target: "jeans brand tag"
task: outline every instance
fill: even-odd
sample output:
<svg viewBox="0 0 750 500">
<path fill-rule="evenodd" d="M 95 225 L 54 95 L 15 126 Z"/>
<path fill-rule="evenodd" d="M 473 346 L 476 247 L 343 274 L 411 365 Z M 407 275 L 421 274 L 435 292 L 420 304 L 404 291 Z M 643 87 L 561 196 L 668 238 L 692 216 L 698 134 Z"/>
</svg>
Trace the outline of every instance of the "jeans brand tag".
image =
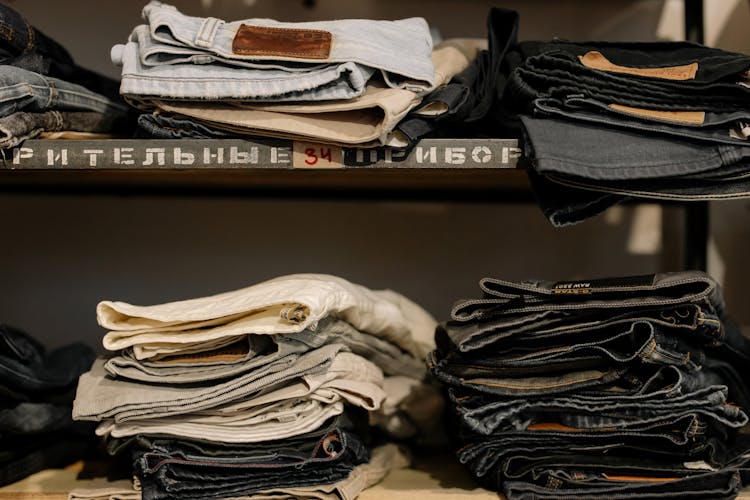
<svg viewBox="0 0 750 500">
<path fill-rule="evenodd" d="M 242 24 L 233 39 L 232 48 L 233 53 L 240 55 L 271 56 L 310 59 L 325 59 L 329 57 L 332 43 L 332 35 L 329 31 L 316 30 L 267 27 L 251 26 Z"/>
<path fill-rule="evenodd" d="M 608 60 L 603 54 L 597 51 L 590 51 L 583 56 L 579 56 L 579 59 L 583 65 L 590 68 L 609 72 L 636 75 L 677 81 L 690 80 L 695 78 L 698 68 L 697 62 L 681 66 L 643 68 L 629 67 L 617 65 Z"/>
<path fill-rule="evenodd" d="M 641 276 L 625 277 L 578 281 L 556 282 L 551 288 L 552 293 L 557 294 L 562 294 L 577 295 L 594 293 L 603 289 L 638 287 L 653 285 L 654 275 L 643 275 Z"/>
<path fill-rule="evenodd" d="M 628 114 L 651 119 L 655 119 L 661 121 L 693 125 L 702 125 L 705 120 L 705 112 L 701 111 L 671 111 L 647 109 L 632 107 L 613 103 L 608 105 L 610 108 Z"/>
</svg>

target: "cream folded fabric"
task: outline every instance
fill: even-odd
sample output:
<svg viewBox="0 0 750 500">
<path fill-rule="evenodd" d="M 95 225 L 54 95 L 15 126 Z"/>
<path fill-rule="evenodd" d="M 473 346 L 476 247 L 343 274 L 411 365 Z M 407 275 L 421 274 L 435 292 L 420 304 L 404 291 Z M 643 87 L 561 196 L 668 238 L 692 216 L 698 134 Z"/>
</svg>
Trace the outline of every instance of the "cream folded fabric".
<svg viewBox="0 0 750 500">
<path fill-rule="evenodd" d="M 135 489 L 132 482 L 127 480 L 107 481 L 102 477 L 98 482 L 101 486 L 94 484 L 88 485 L 84 488 L 76 488 L 69 492 L 68 496 L 68 500 L 141 500 L 141 492 Z"/>
<path fill-rule="evenodd" d="M 245 335 L 229 345 L 196 353 L 182 353 L 168 357 L 161 356 L 138 361 L 130 350 L 107 360 L 104 368 L 113 377 L 158 384 L 170 384 L 205 383 L 211 380 L 227 379 L 277 361 L 288 356 L 298 356 L 305 352 L 329 343 L 339 343 L 378 366 L 387 375 L 402 375 L 422 380 L 427 372 L 425 363 L 391 343 L 374 336 L 360 332 L 344 321 L 325 318 L 319 322 L 315 331 L 306 330 L 295 334 L 271 335 Z"/>
<path fill-rule="evenodd" d="M 253 410 L 240 411 L 233 415 L 207 415 L 193 414 L 153 419 L 136 420 L 120 423 L 109 420 L 99 425 L 96 431 L 97 435 L 118 438 L 134 436 L 139 434 L 158 435 L 166 435 L 181 439 L 198 439 L 226 443 L 250 443 L 288 438 L 314 431 L 331 418 L 344 412 L 344 405 L 341 400 L 330 404 L 311 400 L 298 400 L 286 404 L 278 403 Z"/>
<path fill-rule="evenodd" d="M 392 291 L 373 291 L 335 276 L 316 274 L 296 274 L 277 278 L 243 289 L 206 297 L 151 306 L 139 306 L 121 302 L 102 301 L 97 305 L 97 318 L 101 326 L 110 330 L 103 339 L 104 348 L 114 351 L 131 347 L 137 359 L 145 359 L 162 353 L 161 346 L 171 349 L 183 343 L 194 347 L 196 343 L 249 334 L 277 334 L 297 332 L 307 329 L 314 330 L 321 319 L 330 316 L 342 319 L 358 330 L 380 337 L 393 343 L 420 359 L 424 359 L 434 345 L 433 336 L 436 322 L 426 311 L 408 299 Z"/>
<path fill-rule="evenodd" d="M 335 344 L 325 346 L 300 356 L 292 365 L 278 371 L 258 377 L 257 370 L 215 385 L 205 387 L 157 385 L 125 381 L 108 377 L 104 369 L 104 361 L 100 359 L 95 362 L 91 370 L 80 377 L 73 409 L 73 419 L 99 421 L 109 418 L 122 422 L 147 418 L 151 419 L 192 413 L 250 399 L 291 384 L 301 382 L 308 385 L 310 392 L 322 387 L 347 392 L 355 383 L 356 387 L 349 400 L 357 400 L 367 409 L 379 408 L 386 394 L 382 390 L 382 373 L 380 369 L 365 359 L 348 352 L 342 352 L 344 346 Z"/>
<path fill-rule="evenodd" d="M 332 144 L 371 147 L 387 145 L 394 140 L 389 136 L 397 124 L 413 109 L 419 105 L 426 94 L 449 82 L 451 78 L 465 69 L 487 43 L 481 39 L 450 39 L 440 44 L 433 50 L 432 59 L 435 70 L 435 85 L 425 92 L 419 93 L 399 88 L 391 88 L 381 81 L 371 80 L 362 96 L 354 99 L 325 102 L 286 104 L 250 104 L 206 103 L 171 101 L 154 101 L 153 105 L 162 110 L 198 120 L 213 127 L 243 134 L 312 141 Z"/>
</svg>

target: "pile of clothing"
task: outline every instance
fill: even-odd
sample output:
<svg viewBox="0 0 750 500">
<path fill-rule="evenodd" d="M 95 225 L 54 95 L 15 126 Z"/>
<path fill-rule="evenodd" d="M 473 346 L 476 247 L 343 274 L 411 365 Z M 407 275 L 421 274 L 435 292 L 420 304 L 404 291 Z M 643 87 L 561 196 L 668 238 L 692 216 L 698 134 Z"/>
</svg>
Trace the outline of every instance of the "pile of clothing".
<svg viewBox="0 0 750 500">
<path fill-rule="evenodd" d="M 527 157 L 531 160 L 533 186 L 545 215 L 556 227 L 572 224 L 597 214 L 617 203 L 633 198 L 644 198 L 674 201 L 726 200 L 750 196 L 750 55 L 729 52 L 686 42 L 640 43 L 579 43 L 552 41 L 548 42 L 524 42 L 513 48 L 508 58 L 508 77 L 502 93 L 502 105 L 513 113 L 520 113 Z"/>
<path fill-rule="evenodd" d="M 73 421 L 71 411 L 78 377 L 91 366 L 95 355 L 89 347 L 78 343 L 67 345 L 48 352 L 33 338 L 24 332 L 6 325 L 0 325 L 0 486 L 12 483 L 43 469 L 66 466 L 89 455 L 96 445 L 92 425 Z"/>
<path fill-rule="evenodd" d="M 153 0 L 143 10 L 144 24 L 135 27 L 127 43 L 112 48 L 112 61 L 122 68 L 121 94 L 136 107 L 148 112 L 139 118 L 140 128 L 145 135 L 157 138 L 262 136 L 371 147 L 399 142 L 392 132 L 399 121 L 420 104 L 424 96 L 465 69 L 485 43 L 481 40 L 448 40 L 434 47 L 428 25 L 422 17 L 391 21 L 355 19 L 298 23 L 288 23 L 265 19 L 250 19 L 228 22 L 215 18 L 188 17 L 172 6 Z"/>
<path fill-rule="evenodd" d="M 408 465 L 407 458 L 398 446 L 384 442 L 383 435 L 404 439 L 433 432 L 443 402 L 438 391 L 424 382 L 427 372 L 423 361 L 431 348 L 435 322 L 429 314 L 408 299 L 390 290 L 374 291 L 330 275 L 301 274 L 281 277 L 239 290 L 208 297 L 151 306 L 136 306 L 121 302 L 101 302 L 97 309 L 98 322 L 109 330 L 102 343 L 114 355 L 96 360 L 91 370 L 80 378 L 73 414 L 75 419 L 98 421 L 97 435 L 105 436 L 110 453 L 130 452 L 142 499 L 285 498 L 353 498 L 363 489 L 380 480 L 391 469 Z"/>
<path fill-rule="evenodd" d="M 750 374 L 750 343 L 725 319 L 720 288 L 708 275 L 696 271 L 657 275 L 557 283 L 534 281 L 512 282 L 489 278 L 481 279 L 482 298 L 461 301 L 454 306 L 450 321 L 441 324 L 436 331 L 437 349 L 428 357 L 431 372 L 447 385 L 458 457 L 481 483 L 514 499 L 679 498 L 686 494 L 703 499 L 733 498 L 747 479 L 750 439 L 736 431 L 748 422 L 750 391 L 745 382 Z"/>
<path fill-rule="evenodd" d="M 64 48 L 31 25 L 19 13 L 2 3 L 0 9 L 0 66 L 0 149 L 11 148 L 30 138 L 100 139 L 119 134 L 131 134 L 134 127 L 128 107 L 118 94 L 118 83 L 76 65 L 70 55 Z"/>
</svg>

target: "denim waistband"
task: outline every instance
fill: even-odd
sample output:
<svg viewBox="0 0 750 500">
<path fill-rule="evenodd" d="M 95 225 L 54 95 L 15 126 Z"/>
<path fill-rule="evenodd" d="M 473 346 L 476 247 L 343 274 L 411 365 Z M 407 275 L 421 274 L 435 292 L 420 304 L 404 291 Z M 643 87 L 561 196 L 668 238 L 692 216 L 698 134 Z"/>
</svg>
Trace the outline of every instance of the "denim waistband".
<svg viewBox="0 0 750 500">
<path fill-rule="evenodd" d="M 728 112 L 697 111 L 685 119 L 679 112 L 672 115 L 667 112 L 661 114 L 657 111 L 638 108 L 631 109 L 606 103 L 590 97 L 571 96 L 563 100 L 552 98 L 540 98 L 535 100 L 534 107 L 542 114 L 578 121 L 598 124 L 603 126 L 634 130 L 640 133 L 652 133 L 685 139 L 701 141 L 705 143 L 721 143 L 740 146 L 750 146 L 750 138 L 741 131 L 750 124 L 750 111 L 741 110 Z"/>
<path fill-rule="evenodd" d="M 720 315 L 723 311 L 723 302 L 719 285 L 707 274 L 696 270 L 643 276 L 562 282 L 534 281 L 514 282 L 492 278 L 484 278 L 479 282 L 485 298 L 461 301 L 452 308 L 451 319 L 458 321 L 471 321 L 483 317 L 487 312 L 508 314 L 550 310 L 573 311 L 588 309 L 623 310 L 635 307 L 647 307 L 666 306 L 706 300 Z"/>
</svg>

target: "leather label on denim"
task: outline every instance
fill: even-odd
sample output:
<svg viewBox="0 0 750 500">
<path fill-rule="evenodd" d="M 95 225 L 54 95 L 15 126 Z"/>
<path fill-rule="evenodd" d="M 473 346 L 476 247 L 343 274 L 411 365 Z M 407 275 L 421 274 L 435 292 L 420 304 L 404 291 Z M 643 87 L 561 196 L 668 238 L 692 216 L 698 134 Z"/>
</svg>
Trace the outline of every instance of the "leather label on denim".
<svg viewBox="0 0 750 500">
<path fill-rule="evenodd" d="M 705 120 L 705 112 L 699 111 L 672 111 L 658 110 L 639 108 L 616 104 L 608 104 L 610 108 L 627 114 L 645 118 L 653 119 L 666 122 L 693 125 L 702 125 Z"/>
<path fill-rule="evenodd" d="M 697 62 L 682 66 L 660 67 L 641 68 L 616 65 L 610 61 L 601 53 L 597 51 L 591 51 L 578 58 L 583 65 L 590 68 L 608 72 L 628 74 L 677 81 L 691 80 L 695 78 L 698 68 Z"/>
<path fill-rule="evenodd" d="M 577 295 L 594 293 L 601 290 L 624 289 L 635 287 L 652 286 L 655 275 L 644 275 L 638 276 L 576 281 L 558 282 L 552 285 L 551 290 L 552 294 L 560 294 Z"/>
<path fill-rule="evenodd" d="M 233 53 L 240 55 L 284 57 L 310 59 L 325 59 L 329 57 L 332 43 L 332 35 L 329 31 L 317 30 L 284 28 L 251 26 L 242 24 L 233 39 L 232 48 Z"/>
<path fill-rule="evenodd" d="M 653 477 L 639 476 L 617 475 L 607 474 L 605 473 L 601 475 L 606 479 L 611 481 L 632 482 L 670 482 L 677 481 L 681 478 L 671 477 Z"/>
</svg>

